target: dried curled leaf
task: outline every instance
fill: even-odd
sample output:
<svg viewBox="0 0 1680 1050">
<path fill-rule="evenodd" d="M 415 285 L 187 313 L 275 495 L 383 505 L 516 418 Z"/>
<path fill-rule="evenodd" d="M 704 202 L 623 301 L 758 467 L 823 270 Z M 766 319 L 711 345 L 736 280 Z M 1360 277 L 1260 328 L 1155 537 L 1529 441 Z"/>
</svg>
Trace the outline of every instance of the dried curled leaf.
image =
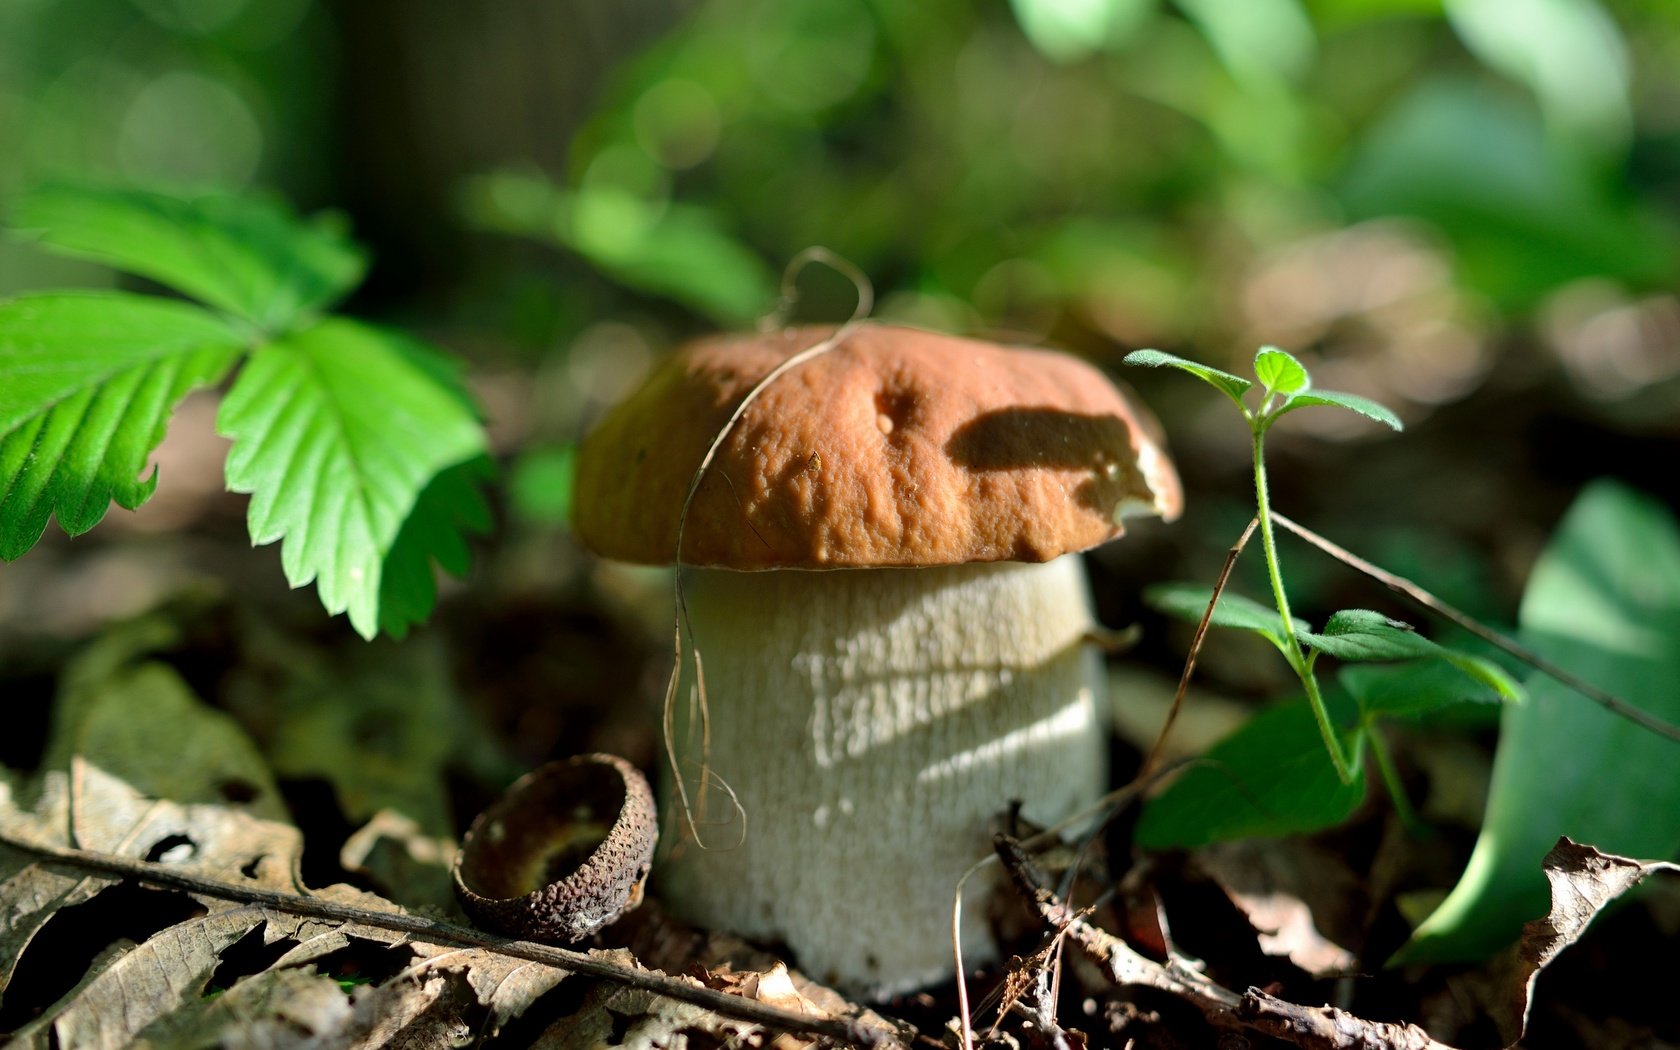
<svg viewBox="0 0 1680 1050">
<path fill-rule="evenodd" d="M 1590 924 L 1605 907 L 1655 872 L 1680 872 L 1680 864 L 1639 861 L 1602 852 L 1564 837 L 1547 854 L 1542 865 L 1551 888 L 1552 901 L 1548 916 L 1526 924 L 1517 951 L 1516 971 L 1503 1010 L 1495 1010 L 1495 1018 L 1509 1046 L 1514 1046 L 1525 1037 L 1536 981 L 1541 971 L 1564 950 L 1579 940 Z"/>
</svg>

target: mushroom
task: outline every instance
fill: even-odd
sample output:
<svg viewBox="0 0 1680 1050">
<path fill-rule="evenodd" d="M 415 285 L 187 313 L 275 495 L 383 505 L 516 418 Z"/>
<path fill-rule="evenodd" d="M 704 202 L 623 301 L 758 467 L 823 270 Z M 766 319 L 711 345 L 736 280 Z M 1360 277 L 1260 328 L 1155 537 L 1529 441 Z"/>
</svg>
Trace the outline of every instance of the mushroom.
<svg viewBox="0 0 1680 1050">
<path fill-rule="evenodd" d="M 655 876 L 672 911 L 704 925 L 786 943 L 807 973 L 859 994 L 882 998 L 951 976 L 950 912 L 959 876 L 990 849 L 990 821 L 1016 799 L 1030 821 L 1056 823 L 1094 802 L 1108 785 L 1099 657 L 1084 643 L 1094 625 L 1080 552 L 1119 535 L 1128 515 L 1177 516 L 1181 488 L 1150 421 L 1095 368 L 1067 354 L 999 346 L 912 329 L 863 323 L 840 331 L 804 329 L 715 337 L 680 349 L 583 441 L 577 462 L 574 527 L 581 541 L 606 557 L 641 563 L 670 563 L 690 482 L 719 432 L 729 429 L 696 488 L 682 533 L 685 602 L 709 702 L 709 769 L 739 805 L 714 809 L 740 818 L 733 828 L 701 827 L 705 843 L 667 841 Z M 961 937 L 967 959 L 996 954 L 980 908 L 968 907 Z M 780 363 L 827 338 L 835 345 L 769 382 L 729 427 L 736 406 Z M 679 739 L 688 799 L 697 797 L 696 739 Z M 663 784 L 668 815 L 685 796 Z"/>
</svg>

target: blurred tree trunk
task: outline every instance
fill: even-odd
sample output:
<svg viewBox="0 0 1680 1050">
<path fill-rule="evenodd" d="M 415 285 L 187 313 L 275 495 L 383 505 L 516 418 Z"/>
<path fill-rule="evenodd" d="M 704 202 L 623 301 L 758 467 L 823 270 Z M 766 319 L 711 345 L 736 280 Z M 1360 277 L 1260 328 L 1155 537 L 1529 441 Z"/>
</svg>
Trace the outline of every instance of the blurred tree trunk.
<svg viewBox="0 0 1680 1050">
<path fill-rule="evenodd" d="M 565 168 L 570 140 L 604 86 L 610 89 L 614 67 L 675 25 L 693 6 L 692 0 L 476 0 L 324 0 L 339 30 L 336 146 L 340 154 L 335 202 L 356 216 L 358 234 L 374 246 L 379 262 L 361 298 L 382 303 L 455 286 L 465 266 L 464 234 L 451 216 L 462 179 L 507 164 L 533 163 L 556 175 Z"/>
</svg>

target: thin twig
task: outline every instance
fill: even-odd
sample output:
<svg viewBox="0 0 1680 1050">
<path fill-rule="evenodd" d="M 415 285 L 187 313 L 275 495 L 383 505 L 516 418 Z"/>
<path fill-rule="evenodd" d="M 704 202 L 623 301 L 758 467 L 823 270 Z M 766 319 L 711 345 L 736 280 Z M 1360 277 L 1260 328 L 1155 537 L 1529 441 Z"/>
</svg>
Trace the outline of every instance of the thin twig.
<svg viewBox="0 0 1680 1050">
<path fill-rule="evenodd" d="M 1232 1014 L 1240 1003 L 1240 997 L 1199 974 L 1169 967 L 1140 955 L 1122 940 L 1090 923 L 1083 913 L 1073 910 L 1049 889 L 1049 881 L 1023 843 L 1001 834 L 994 838 L 995 848 L 1010 878 L 1052 929 L 1064 931 L 1088 958 L 1116 985 L 1147 985 L 1186 998 L 1218 1020 Z"/>
<path fill-rule="evenodd" d="M 1012 840 L 1022 851 L 1036 851 L 1061 841 L 1062 832 L 1085 821 L 1097 812 L 1105 812 L 1103 820 L 1098 822 L 1091 834 L 1093 838 L 1112 819 L 1149 786 L 1154 778 L 1140 776 L 1125 785 L 1110 792 L 1061 821 L 1023 840 Z M 956 976 L 960 1026 L 959 1043 L 962 1050 L 973 1050 L 972 1018 L 960 935 L 963 891 L 968 880 L 989 865 L 999 862 L 1000 856 L 995 851 L 978 859 L 959 877 L 953 896 L 951 935 Z M 1155 777 L 1163 777 L 1190 763 L 1186 761 L 1171 764 Z M 1081 844 L 1081 851 L 1091 840 L 1087 839 Z"/>
<path fill-rule="evenodd" d="M 1222 1027 L 1259 1031 L 1310 1050 L 1367 1050 L 1373 1046 L 1402 1050 L 1452 1050 L 1412 1024 L 1367 1021 L 1332 1007 L 1308 1007 L 1290 1003 L 1253 988 L 1240 995 L 1196 972 L 1169 962 L 1163 965 L 1138 953 L 1122 940 L 1087 921 L 1087 913 L 1070 908 L 1047 887 L 1049 881 L 1022 843 L 1001 834 L 994 839 L 997 852 L 1016 887 L 1031 901 L 1046 924 L 1072 941 L 1117 986 L 1147 986 L 1179 996 L 1200 1008 L 1209 1022 Z"/>
<path fill-rule="evenodd" d="M 1258 517 L 1251 519 L 1238 539 L 1228 551 L 1208 604 L 1194 634 L 1179 682 L 1164 722 L 1134 781 L 1140 783 L 1149 779 L 1158 763 L 1171 730 L 1182 708 L 1201 648 L 1210 628 L 1211 622 L 1218 600 L 1227 584 L 1237 560 L 1259 524 Z"/>
<path fill-rule="evenodd" d="M 893 1046 L 897 1039 L 879 1028 L 843 1019 L 816 1018 L 778 1009 L 750 999 L 690 984 L 658 972 L 632 970 L 578 951 L 487 934 L 472 928 L 439 922 L 404 913 L 374 911 L 319 898 L 237 885 L 184 872 L 168 865 L 26 841 L 0 831 L 0 844 L 38 857 L 46 861 L 191 893 L 266 907 L 283 913 L 384 929 L 435 942 L 485 950 L 510 957 L 556 967 L 575 974 L 607 980 L 778 1031 L 815 1036 L 866 1046 Z"/>
<path fill-rule="evenodd" d="M 1273 513 L 1274 521 L 1341 562 L 1382 583 L 1424 609 L 1444 618 L 1618 715 L 1660 736 L 1680 742 L 1680 727 L 1655 716 L 1567 671 L 1512 639 L 1488 627 L 1442 600 L 1412 581 L 1383 569 L 1351 552 L 1330 540 L 1278 513 Z"/>
</svg>

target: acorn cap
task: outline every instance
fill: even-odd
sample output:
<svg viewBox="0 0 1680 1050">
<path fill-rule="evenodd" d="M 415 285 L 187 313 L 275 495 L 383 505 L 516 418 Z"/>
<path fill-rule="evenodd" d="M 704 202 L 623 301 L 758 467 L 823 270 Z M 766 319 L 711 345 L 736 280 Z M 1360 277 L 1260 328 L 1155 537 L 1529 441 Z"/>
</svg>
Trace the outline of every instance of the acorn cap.
<svg viewBox="0 0 1680 1050">
<path fill-rule="evenodd" d="M 1063 352 L 1017 349 L 913 329 L 872 324 L 855 325 L 836 346 L 778 377 L 754 400 L 724 441 L 697 490 L 684 534 L 682 560 L 692 565 L 739 569 L 923 566 L 1011 560 L 1040 562 L 1120 536 L 1123 517 L 1143 514 L 1177 517 L 1182 491 L 1153 419 L 1096 368 Z M 694 472 L 739 403 L 776 365 L 833 334 L 833 328 L 718 336 L 684 347 L 663 362 L 638 391 L 608 414 L 582 444 L 577 461 L 574 529 L 584 543 L 606 557 L 648 564 L 670 563 L 676 552 L 678 519 Z"/>
<path fill-rule="evenodd" d="M 652 792 L 644 776 L 623 758 L 596 753 L 548 764 L 521 778 L 474 820 L 458 851 L 453 873 L 456 897 L 477 925 L 515 937 L 552 942 L 573 942 L 589 937 L 639 905 L 657 839 L 657 816 Z"/>
</svg>

